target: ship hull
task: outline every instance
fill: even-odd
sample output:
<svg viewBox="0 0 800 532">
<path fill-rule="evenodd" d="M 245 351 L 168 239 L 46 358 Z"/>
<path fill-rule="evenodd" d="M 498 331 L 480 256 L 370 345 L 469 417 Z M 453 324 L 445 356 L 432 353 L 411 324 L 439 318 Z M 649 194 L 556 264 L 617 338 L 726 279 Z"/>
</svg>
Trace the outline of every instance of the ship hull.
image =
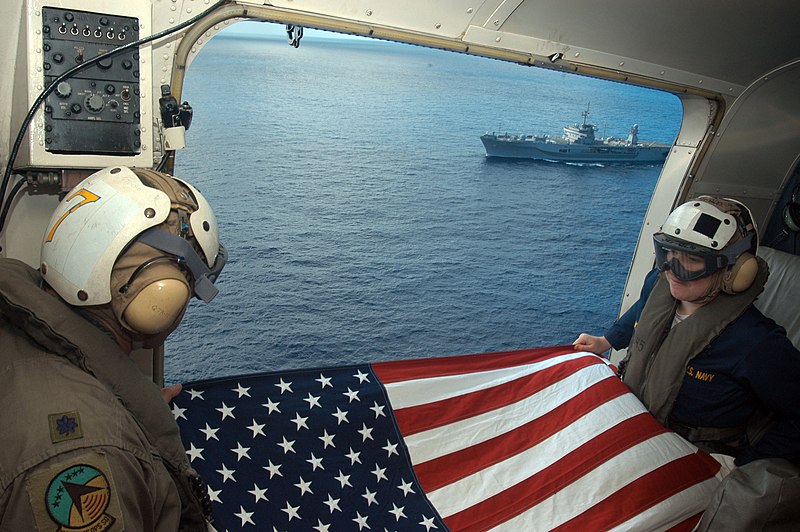
<svg viewBox="0 0 800 532">
<path fill-rule="evenodd" d="M 632 146 L 597 143 L 589 145 L 561 142 L 534 140 L 518 137 L 491 135 L 480 136 L 488 157 L 526 159 L 581 163 L 629 163 L 660 164 L 664 162 L 670 150 L 669 146 L 660 144 L 656 145 L 638 145 Z"/>
</svg>

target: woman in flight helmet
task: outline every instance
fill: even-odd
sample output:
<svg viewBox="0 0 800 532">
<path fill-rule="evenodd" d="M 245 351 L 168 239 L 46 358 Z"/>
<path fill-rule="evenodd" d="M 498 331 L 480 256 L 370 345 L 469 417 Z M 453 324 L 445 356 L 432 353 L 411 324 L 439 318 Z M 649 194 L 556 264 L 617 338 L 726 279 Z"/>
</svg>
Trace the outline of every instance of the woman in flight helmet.
<svg viewBox="0 0 800 532">
<path fill-rule="evenodd" d="M 666 272 L 673 295 L 680 303 L 679 315 L 688 315 L 699 305 L 714 299 L 720 291 L 730 294 L 736 294 L 747 290 L 753 283 L 758 272 L 758 262 L 755 256 L 758 244 L 758 236 L 749 211 L 744 205 L 734 201 L 705 196 L 677 207 L 667 219 L 659 232 L 654 235 L 656 265 L 660 271 Z M 706 278 L 707 282 L 695 284 L 689 282 Z M 705 289 L 700 293 L 684 293 L 690 287 L 695 292 Z"/>
<path fill-rule="evenodd" d="M 800 488 L 800 480 L 795 462 L 800 460 L 800 399 L 796 390 L 800 377 L 800 354 L 785 335 L 785 330 L 754 307 L 753 302 L 762 291 L 768 275 L 767 263 L 757 257 L 758 235 L 748 208 L 736 200 L 702 196 L 676 207 L 653 238 L 657 267 L 646 277 L 640 299 L 601 336 L 581 334 L 574 343 L 575 348 L 600 354 L 611 348 L 629 350 L 619 369 L 624 381 L 658 421 L 706 451 L 727 455 L 742 470 L 728 476 L 704 515 L 700 530 L 729 527 L 744 529 L 766 522 L 766 517 L 779 505 L 785 510 L 785 495 Z M 752 499 L 752 479 L 765 487 L 758 505 Z M 766 512 L 758 516 L 742 514 L 741 507 Z M 793 519 L 800 517 L 795 503 Z M 723 523 L 726 515 L 734 520 Z M 776 510 L 770 519 L 782 514 Z"/>
<path fill-rule="evenodd" d="M 0 399 L 9 415 L 3 430 L 10 436 L 0 452 L 0 467 L 13 480 L 0 497 L 0 528 L 14 530 L 69 528 L 104 530 L 115 524 L 130 530 L 204 530 L 211 503 L 199 477 L 189 465 L 174 419 L 157 386 L 136 368 L 128 353 L 137 346 L 157 346 L 178 326 L 192 295 L 209 302 L 217 293 L 214 283 L 227 258 L 219 242 L 215 217 L 204 197 L 193 186 L 174 177 L 150 170 L 110 167 L 94 173 L 68 192 L 53 214 L 43 239 L 39 271 L 15 259 L 0 259 L 0 350 L 3 354 Z M 81 494 L 104 489 L 97 512 L 82 512 Z"/>
</svg>

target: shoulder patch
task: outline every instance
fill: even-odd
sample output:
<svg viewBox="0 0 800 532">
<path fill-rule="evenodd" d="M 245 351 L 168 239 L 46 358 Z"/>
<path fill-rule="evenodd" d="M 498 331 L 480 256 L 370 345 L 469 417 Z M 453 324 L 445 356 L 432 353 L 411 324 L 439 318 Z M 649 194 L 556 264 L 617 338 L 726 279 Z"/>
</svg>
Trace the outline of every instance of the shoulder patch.
<svg viewBox="0 0 800 532">
<path fill-rule="evenodd" d="M 94 453 L 78 456 L 74 461 L 64 462 L 57 466 L 37 472 L 29 477 L 27 487 L 37 526 L 41 530 L 55 530 L 59 532 L 102 532 L 111 529 L 113 524 L 122 525 L 122 515 L 116 490 L 108 463 L 104 456 Z"/>
<path fill-rule="evenodd" d="M 49 425 L 51 440 L 53 443 L 82 438 L 83 436 L 79 413 L 76 410 L 71 412 L 67 412 L 52 414 L 48 416 Z"/>
</svg>

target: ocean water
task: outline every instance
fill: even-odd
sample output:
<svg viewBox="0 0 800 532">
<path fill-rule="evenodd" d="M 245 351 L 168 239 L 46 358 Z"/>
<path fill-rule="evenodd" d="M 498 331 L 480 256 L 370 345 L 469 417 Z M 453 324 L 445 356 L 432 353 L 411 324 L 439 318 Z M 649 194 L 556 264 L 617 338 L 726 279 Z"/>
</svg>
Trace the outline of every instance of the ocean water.
<svg viewBox="0 0 800 532">
<path fill-rule="evenodd" d="M 220 294 L 209 306 L 194 300 L 181 327 L 167 340 L 166 381 L 174 382 L 262 371 L 494 351 L 570 343 L 581 331 L 601 333 L 616 315 L 639 228 L 660 169 L 654 166 L 603 166 L 486 159 L 479 136 L 487 131 L 560 134 L 563 125 L 580 121 L 587 104 L 601 135 L 625 136 L 630 125 L 638 122 L 641 139 L 673 142 L 680 124 L 681 110 L 677 97 L 651 90 L 452 53 L 376 41 L 306 37 L 296 50 L 279 38 L 226 36 L 213 38 L 189 67 L 183 98 L 194 107 L 195 117 L 187 136 L 188 148 L 178 153 L 175 174 L 193 182 L 213 205 L 230 259 L 218 283 Z"/>
</svg>

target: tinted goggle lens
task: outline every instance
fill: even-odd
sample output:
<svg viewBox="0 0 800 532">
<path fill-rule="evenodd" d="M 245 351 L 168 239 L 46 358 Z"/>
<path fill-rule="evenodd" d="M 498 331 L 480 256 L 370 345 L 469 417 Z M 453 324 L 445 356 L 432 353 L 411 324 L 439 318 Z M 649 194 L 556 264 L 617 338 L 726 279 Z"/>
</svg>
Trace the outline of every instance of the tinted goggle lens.
<svg viewBox="0 0 800 532">
<path fill-rule="evenodd" d="M 718 263 L 717 256 L 713 255 L 701 255 L 688 253 L 684 251 L 677 250 L 666 247 L 656 242 L 655 246 L 657 267 L 661 272 L 670 270 L 676 278 L 682 281 L 690 281 L 702 278 L 710 275 L 717 271 L 721 267 Z"/>
</svg>

